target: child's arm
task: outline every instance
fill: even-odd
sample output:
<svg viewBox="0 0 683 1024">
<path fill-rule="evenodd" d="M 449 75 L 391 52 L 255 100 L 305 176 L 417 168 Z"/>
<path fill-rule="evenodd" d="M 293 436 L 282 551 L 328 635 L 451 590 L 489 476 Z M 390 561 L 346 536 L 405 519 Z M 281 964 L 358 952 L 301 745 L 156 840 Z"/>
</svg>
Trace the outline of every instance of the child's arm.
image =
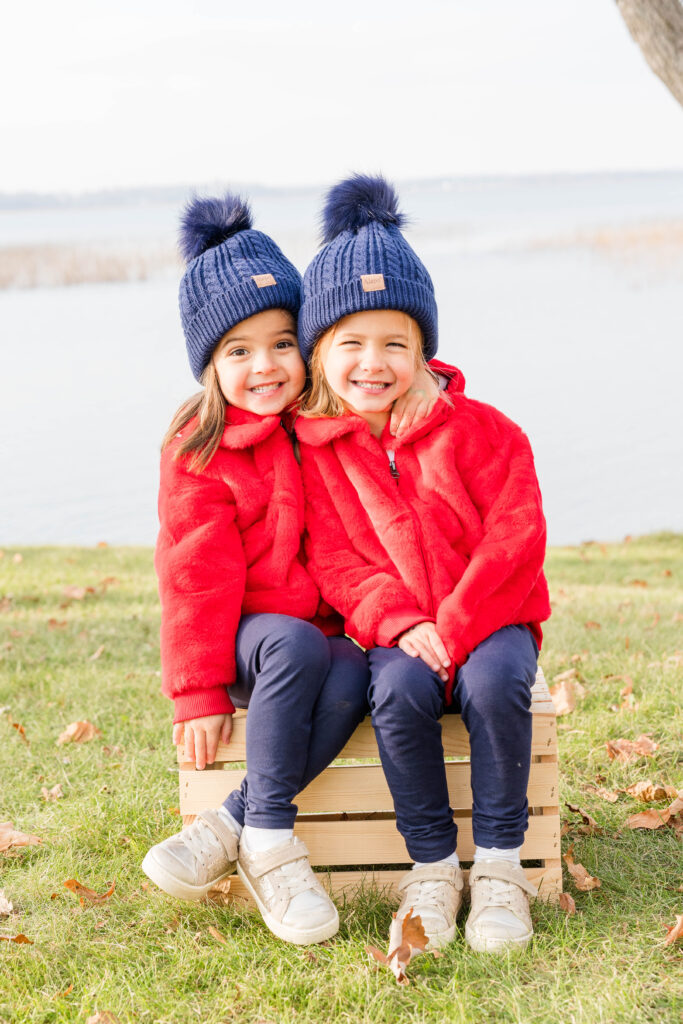
<svg viewBox="0 0 683 1024">
<path fill-rule="evenodd" d="M 470 435 L 472 442 L 459 457 L 459 468 L 463 481 L 482 518 L 483 532 L 465 572 L 452 593 L 442 601 L 437 614 L 436 627 L 457 667 L 462 665 L 471 651 L 491 633 L 507 625 L 547 618 L 549 613 L 547 589 L 542 573 L 545 552 L 546 530 L 539 488 L 529 441 L 520 428 L 494 409 L 472 402 L 475 412 Z M 524 621 L 517 614 L 526 602 Z M 488 449 L 488 458 L 480 454 Z"/>
<path fill-rule="evenodd" d="M 184 745 L 184 753 L 186 761 L 194 761 L 197 770 L 203 770 L 207 764 L 214 763 L 219 742 L 228 745 L 232 732 L 232 714 L 206 716 L 177 723 L 173 727 L 173 742 L 175 746 Z"/>
<path fill-rule="evenodd" d="M 399 577 L 370 565 L 354 550 L 344 523 L 330 495 L 316 461 L 316 456 L 306 445 L 301 444 L 301 461 L 306 499 L 306 538 L 307 568 L 319 587 L 322 595 L 345 619 L 346 631 L 365 647 L 378 645 L 389 646 L 398 636 L 418 623 L 430 619 L 418 607 L 415 599 Z"/>
<path fill-rule="evenodd" d="M 456 367 L 432 359 L 428 365 L 430 373 L 422 365 L 418 370 L 411 388 L 393 404 L 390 422 L 390 433 L 399 439 L 415 422 L 430 415 L 440 394 L 454 395 L 464 390 L 464 377 Z"/>
<path fill-rule="evenodd" d="M 235 522 L 236 510 L 231 491 L 224 482 L 205 473 L 190 473 L 182 460 L 174 460 L 171 446 L 162 455 L 159 502 L 160 530 L 155 556 L 162 610 L 161 640 L 162 691 L 175 702 L 174 722 L 231 714 L 234 710 L 227 688 L 235 679 L 234 641 L 240 618 L 246 577 L 246 564 L 240 535 Z"/>
</svg>

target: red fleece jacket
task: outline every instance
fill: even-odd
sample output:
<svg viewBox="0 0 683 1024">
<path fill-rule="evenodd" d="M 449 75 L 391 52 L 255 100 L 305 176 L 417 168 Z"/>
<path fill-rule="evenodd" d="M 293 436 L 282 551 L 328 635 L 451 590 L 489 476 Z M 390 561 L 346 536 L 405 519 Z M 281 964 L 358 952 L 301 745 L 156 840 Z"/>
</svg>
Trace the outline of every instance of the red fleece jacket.
<svg viewBox="0 0 683 1024">
<path fill-rule="evenodd" d="M 174 459 L 181 437 L 192 431 L 192 420 L 162 454 L 159 502 L 160 531 L 155 555 L 162 609 L 161 644 L 163 693 L 175 700 L 175 722 L 207 715 L 234 711 L 227 687 L 235 681 L 235 637 L 241 615 L 259 612 L 274 612 L 314 621 L 326 632 L 342 632 L 339 618 L 318 619 L 320 601 L 318 589 L 305 568 L 301 554 L 304 508 L 301 478 L 290 439 L 277 417 L 262 417 L 229 407 L 226 413 L 226 427 L 218 450 L 204 471 L 189 471 L 186 458 Z"/>
<path fill-rule="evenodd" d="M 452 403 L 440 399 L 432 413 L 398 442 L 385 431 L 380 441 L 373 437 L 366 422 L 357 416 L 297 419 L 306 502 L 308 568 L 325 598 L 345 616 L 346 631 L 364 647 L 392 645 L 402 632 L 421 621 L 433 621 L 453 661 L 451 682 L 445 697 L 450 701 L 455 670 L 481 641 L 503 626 L 521 623 L 529 626 L 540 647 L 542 636 L 540 624 L 551 612 L 543 570 L 546 530 L 530 444 L 520 428 L 495 409 L 448 388 Z M 387 451 L 394 449 L 398 480 L 392 476 Z"/>
</svg>

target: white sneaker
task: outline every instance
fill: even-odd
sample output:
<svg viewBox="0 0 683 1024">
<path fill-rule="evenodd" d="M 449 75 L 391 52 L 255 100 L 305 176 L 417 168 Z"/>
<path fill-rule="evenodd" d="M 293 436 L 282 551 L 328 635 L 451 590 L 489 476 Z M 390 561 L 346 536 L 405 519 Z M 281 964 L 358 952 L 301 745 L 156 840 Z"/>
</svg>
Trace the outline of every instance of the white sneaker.
<svg viewBox="0 0 683 1024">
<path fill-rule="evenodd" d="M 307 847 L 295 836 L 266 852 L 249 852 L 244 843 L 240 844 L 237 871 L 254 898 L 265 923 L 272 933 L 285 941 L 302 945 L 324 941 L 336 934 L 339 928 L 339 919 L 336 907 L 316 877 L 309 864 Z M 294 898 L 301 893 L 309 895 L 303 906 Z"/>
<path fill-rule="evenodd" d="M 508 861 L 486 860 L 473 865 L 469 875 L 469 883 L 471 895 L 471 909 L 465 928 L 466 940 L 472 949 L 479 952 L 497 952 L 525 948 L 533 935 L 528 896 L 537 896 L 537 890 L 527 879 L 521 866 Z"/>
<path fill-rule="evenodd" d="M 142 870 L 160 888 L 175 897 L 191 901 L 201 900 L 222 879 L 234 873 L 238 854 L 238 835 L 217 810 L 209 809 L 201 812 L 192 824 L 179 833 L 152 847 L 146 855 L 142 863 Z"/>
<path fill-rule="evenodd" d="M 403 893 L 401 904 L 396 914 L 396 920 L 402 920 L 412 908 L 414 916 L 420 916 L 426 936 L 430 939 L 426 949 L 437 949 L 454 939 L 456 928 L 456 920 L 462 901 L 464 882 L 462 871 L 458 866 L 446 863 L 434 863 L 416 868 L 404 875 L 397 888 Z"/>
</svg>

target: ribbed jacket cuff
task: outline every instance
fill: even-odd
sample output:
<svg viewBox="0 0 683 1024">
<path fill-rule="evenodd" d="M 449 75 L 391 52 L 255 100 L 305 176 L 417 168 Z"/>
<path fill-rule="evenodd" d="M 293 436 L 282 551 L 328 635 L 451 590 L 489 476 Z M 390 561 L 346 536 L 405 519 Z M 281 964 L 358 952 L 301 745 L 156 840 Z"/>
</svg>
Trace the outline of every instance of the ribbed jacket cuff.
<svg viewBox="0 0 683 1024">
<path fill-rule="evenodd" d="M 394 646 L 402 633 L 419 623 L 427 621 L 435 622 L 418 609 L 404 608 L 395 610 L 383 618 L 376 631 L 377 646 L 389 647 Z"/>
<path fill-rule="evenodd" d="M 186 694 L 182 694 L 174 698 L 174 724 L 196 718 L 205 717 L 210 715 L 229 714 L 234 713 L 235 709 L 228 695 L 228 691 L 226 685 L 222 685 Z"/>
</svg>

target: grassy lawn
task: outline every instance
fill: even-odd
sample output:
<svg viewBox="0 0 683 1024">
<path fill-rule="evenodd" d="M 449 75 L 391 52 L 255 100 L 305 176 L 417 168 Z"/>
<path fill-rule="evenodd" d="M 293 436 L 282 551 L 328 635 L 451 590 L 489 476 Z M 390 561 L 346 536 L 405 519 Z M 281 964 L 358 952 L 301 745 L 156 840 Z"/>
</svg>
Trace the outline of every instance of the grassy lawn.
<svg viewBox="0 0 683 1024">
<path fill-rule="evenodd" d="M 180 903 L 146 885 L 138 865 L 150 844 L 178 829 L 176 775 L 170 739 L 170 703 L 159 694 L 158 605 L 150 550 L 128 548 L 5 550 L 0 567 L 0 819 L 42 839 L 42 844 L 0 853 L 0 888 L 14 905 L 14 914 L 0 919 L 0 935 L 26 934 L 33 945 L 0 942 L 0 1022 L 80 1022 L 107 1010 L 122 1022 L 262 1022 L 522 1022 L 680 1022 L 683 1018 L 683 942 L 664 946 L 665 930 L 683 910 L 683 846 L 671 829 L 648 832 L 625 829 L 626 818 L 645 806 L 626 794 L 609 804 L 590 787 L 620 790 L 645 778 L 683 789 L 683 639 L 683 536 L 657 535 L 615 545 L 552 549 L 546 563 L 555 613 L 547 628 L 542 662 L 548 679 L 575 667 L 586 692 L 573 712 L 559 719 L 562 799 L 580 804 L 605 828 L 599 837 L 570 833 L 562 841 L 603 885 L 593 892 L 579 893 L 566 873 L 564 887 L 577 900 L 575 916 L 539 902 L 534 907 L 536 941 L 522 956 L 497 958 L 473 954 L 460 935 L 440 959 L 421 957 L 408 968 L 413 984 L 400 989 L 389 972 L 369 963 L 365 943 L 385 948 L 392 905 L 371 891 L 341 907 L 342 931 L 325 947 L 295 948 L 276 941 L 255 916 L 238 909 Z M 604 741 L 647 733 L 660 745 L 653 756 L 628 765 L 608 759 Z M 102 905 L 82 905 L 63 883 L 72 877 L 102 894 L 116 878 L 115 894 Z M 56 745 L 67 724 L 87 718 L 103 733 L 92 742 Z M 634 708 L 619 710 L 623 677 L 632 678 Z M 46 801 L 40 794 L 60 783 L 64 797 Z M 67 586 L 95 589 L 68 599 Z M 226 938 L 223 945 L 208 931 L 212 925 Z"/>
</svg>

